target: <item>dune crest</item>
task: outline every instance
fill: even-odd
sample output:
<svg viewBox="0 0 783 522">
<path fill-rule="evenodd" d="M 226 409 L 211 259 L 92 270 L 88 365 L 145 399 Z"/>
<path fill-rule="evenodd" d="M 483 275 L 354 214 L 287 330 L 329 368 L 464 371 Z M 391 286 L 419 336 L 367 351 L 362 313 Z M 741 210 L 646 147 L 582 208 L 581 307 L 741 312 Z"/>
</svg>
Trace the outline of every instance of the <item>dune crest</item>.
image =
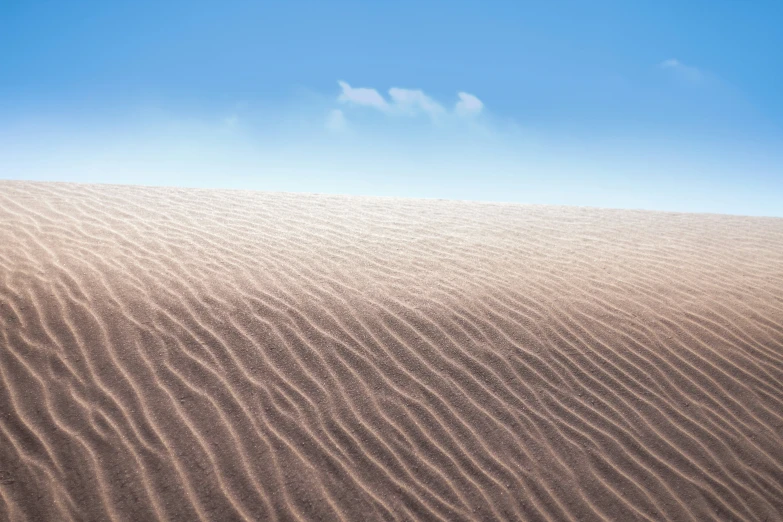
<svg viewBox="0 0 783 522">
<path fill-rule="evenodd" d="M 0 520 L 495 520 L 783 520 L 783 219 L 497 204 L 205 190 L 0 181 Z"/>
</svg>

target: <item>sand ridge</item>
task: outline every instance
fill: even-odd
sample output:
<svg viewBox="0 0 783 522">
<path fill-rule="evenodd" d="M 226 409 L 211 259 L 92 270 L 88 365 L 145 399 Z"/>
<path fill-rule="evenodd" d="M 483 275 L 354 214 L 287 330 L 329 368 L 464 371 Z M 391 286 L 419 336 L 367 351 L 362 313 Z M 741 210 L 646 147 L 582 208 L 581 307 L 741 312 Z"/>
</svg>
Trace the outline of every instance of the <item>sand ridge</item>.
<svg viewBox="0 0 783 522">
<path fill-rule="evenodd" d="M 209 190 L 0 181 L 0 520 L 783 520 L 783 219 L 462 202 Z"/>
</svg>

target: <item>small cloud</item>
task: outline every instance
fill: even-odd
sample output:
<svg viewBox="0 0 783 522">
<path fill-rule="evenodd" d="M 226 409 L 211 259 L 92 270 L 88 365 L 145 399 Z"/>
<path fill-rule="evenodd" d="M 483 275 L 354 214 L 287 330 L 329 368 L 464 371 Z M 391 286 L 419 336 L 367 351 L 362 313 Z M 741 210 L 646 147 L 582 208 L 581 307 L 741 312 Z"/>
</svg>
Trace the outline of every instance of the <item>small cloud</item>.
<svg viewBox="0 0 783 522">
<path fill-rule="evenodd" d="M 445 112 L 442 106 L 428 96 L 422 90 L 417 90 L 398 88 L 390 88 L 389 94 L 395 105 L 400 110 L 412 114 L 421 111 L 432 116 Z"/>
<path fill-rule="evenodd" d="M 222 133 L 231 133 L 235 131 L 240 126 L 240 121 L 239 117 L 235 113 L 225 117 L 221 120 L 217 126 L 217 130 Z"/>
<path fill-rule="evenodd" d="M 339 103 L 375 108 L 389 115 L 413 116 L 424 114 L 434 119 L 449 112 L 437 101 L 419 89 L 410 89 L 395 87 L 388 89 L 388 101 L 374 88 L 354 88 L 344 81 L 337 81 L 341 88 L 341 93 L 338 97 Z M 476 96 L 463 92 L 457 92 L 459 99 L 453 110 L 453 114 L 462 117 L 473 116 L 482 112 L 484 105 Z M 345 117 L 342 111 L 330 114 L 328 126 L 333 129 L 345 125 Z"/>
<path fill-rule="evenodd" d="M 347 122 L 345 117 L 343 111 L 339 109 L 333 109 L 329 114 L 327 118 L 326 125 L 327 129 L 334 132 L 341 132 L 345 130 L 347 126 Z"/>
<path fill-rule="evenodd" d="M 697 82 L 703 79 L 704 75 L 698 68 L 686 65 L 676 59 L 666 59 L 658 65 L 662 69 L 671 71 L 687 81 Z"/>
<path fill-rule="evenodd" d="M 385 110 L 389 107 L 386 100 L 379 94 L 377 90 L 369 88 L 352 88 L 347 82 L 339 81 L 342 92 L 338 99 L 340 102 L 373 107 Z"/>
<path fill-rule="evenodd" d="M 478 114 L 482 111 L 484 104 L 475 96 L 471 94 L 463 92 L 458 93 L 459 100 L 455 106 L 455 112 L 461 116 L 469 116 Z"/>
</svg>

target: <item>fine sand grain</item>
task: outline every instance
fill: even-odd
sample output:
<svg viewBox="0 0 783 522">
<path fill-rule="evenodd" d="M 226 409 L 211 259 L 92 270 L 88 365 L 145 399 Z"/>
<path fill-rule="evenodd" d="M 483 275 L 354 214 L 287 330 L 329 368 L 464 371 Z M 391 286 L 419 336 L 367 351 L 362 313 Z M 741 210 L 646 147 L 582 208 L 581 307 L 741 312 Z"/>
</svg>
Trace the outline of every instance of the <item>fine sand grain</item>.
<svg viewBox="0 0 783 522">
<path fill-rule="evenodd" d="M 783 521 L 783 219 L 458 202 L 1 181 L 0 186 L 0 520 L 359 520 L 684 520 Z"/>
</svg>

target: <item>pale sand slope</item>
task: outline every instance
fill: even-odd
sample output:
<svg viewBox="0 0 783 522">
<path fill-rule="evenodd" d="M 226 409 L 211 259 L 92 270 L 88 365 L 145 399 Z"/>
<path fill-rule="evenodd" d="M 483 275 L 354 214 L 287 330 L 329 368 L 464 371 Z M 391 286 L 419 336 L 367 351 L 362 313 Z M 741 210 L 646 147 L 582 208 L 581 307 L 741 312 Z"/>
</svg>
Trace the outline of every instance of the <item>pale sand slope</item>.
<svg viewBox="0 0 783 522">
<path fill-rule="evenodd" d="M 0 518 L 4 520 L 473 520 L 783 520 L 783 219 L 492 204 L 0 181 Z"/>
</svg>

